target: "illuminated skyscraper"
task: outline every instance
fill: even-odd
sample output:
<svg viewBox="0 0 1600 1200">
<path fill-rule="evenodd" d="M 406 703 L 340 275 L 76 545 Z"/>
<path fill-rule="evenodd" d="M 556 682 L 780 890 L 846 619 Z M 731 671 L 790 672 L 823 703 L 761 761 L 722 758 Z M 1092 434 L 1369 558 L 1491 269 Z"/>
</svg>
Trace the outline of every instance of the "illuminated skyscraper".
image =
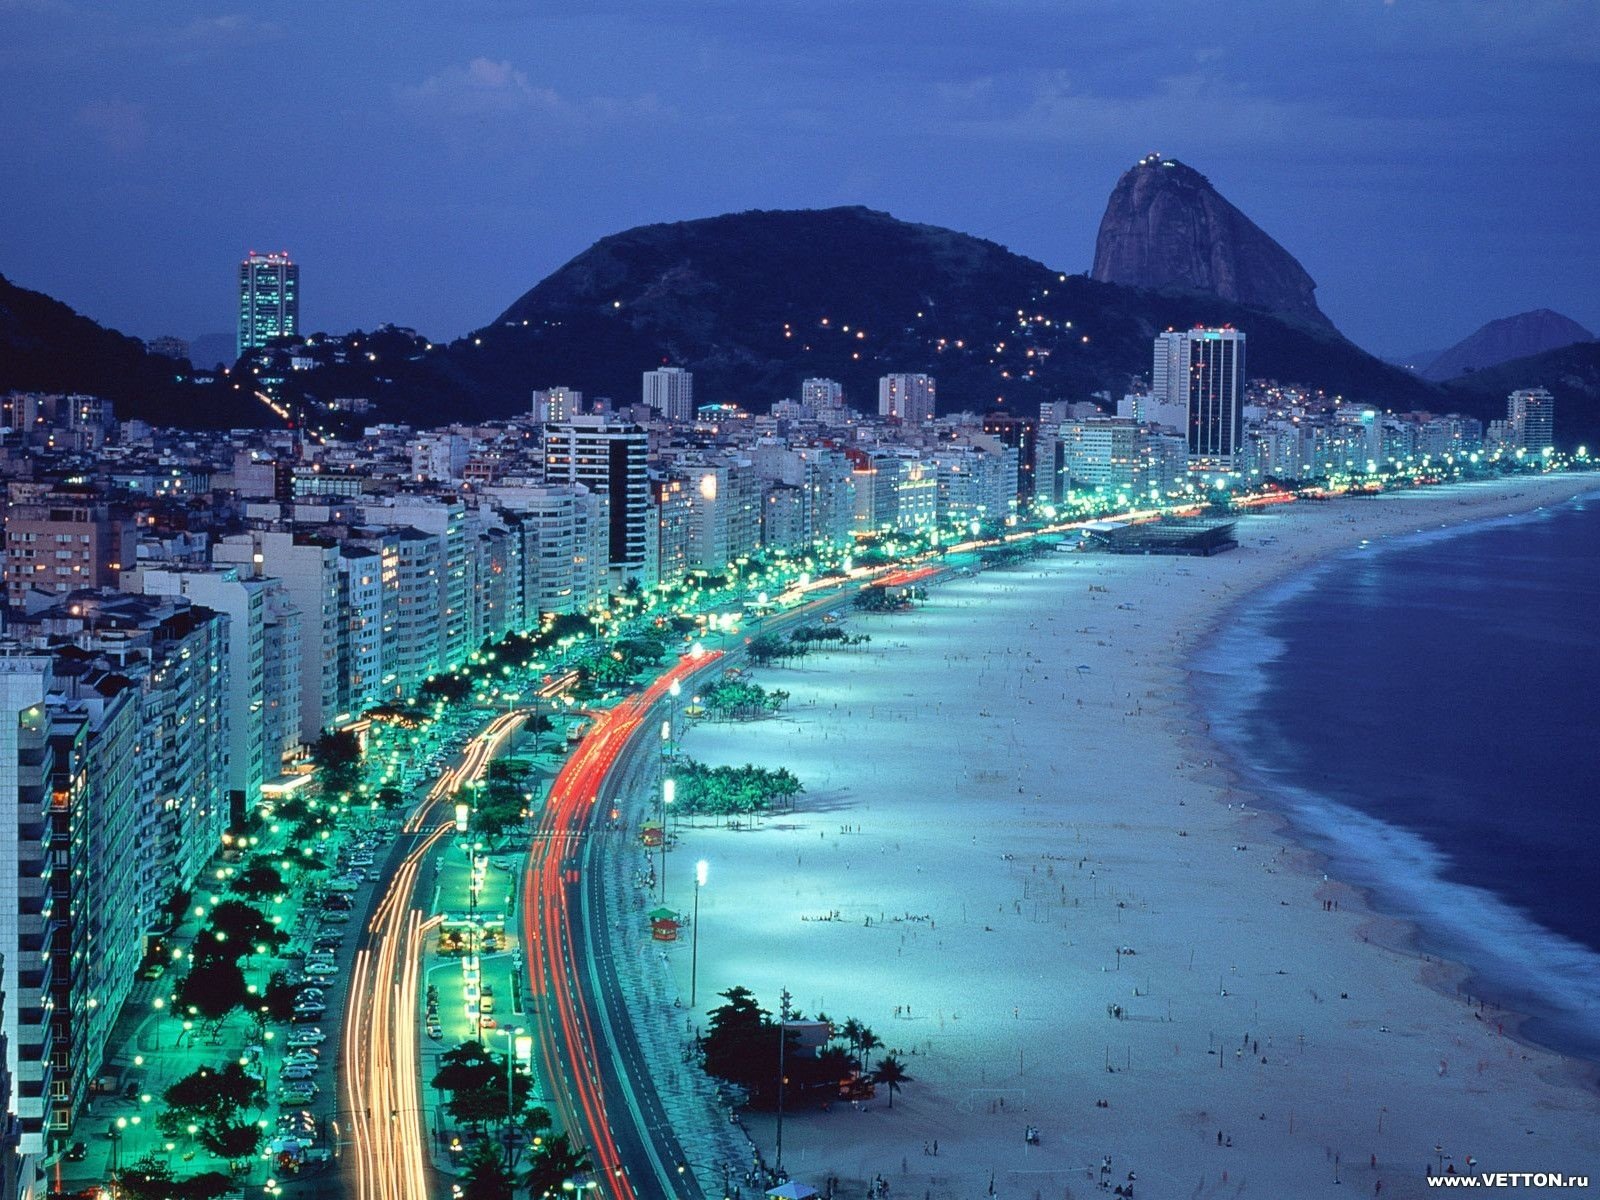
<svg viewBox="0 0 1600 1200">
<path fill-rule="evenodd" d="M 1507 419 L 1514 449 L 1522 449 L 1531 454 L 1538 454 L 1553 446 L 1553 417 L 1554 399 L 1548 390 L 1540 388 L 1513 391 L 1508 398 Z"/>
<path fill-rule="evenodd" d="M 1242 414 L 1245 385 L 1245 334 L 1235 329 L 1200 329 L 1162 333 L 1155 338 L 1152 377 L 1152 399 L 1156 404 L 1180 407 L 1187 413 L 1186 428 L 1190 466 L 1197 469 L 1234 469 L 1242 446 Z"/>
<path fill-rule="evenodd" d="M 249 349 L 263 346 L 273 339 L 296 334 L 298 330 L 298 269 L 286 252 L 261 254 L 253 251 L 240 264 L 239 313 L 237 351 L 241 356 Z"/>
</svg>

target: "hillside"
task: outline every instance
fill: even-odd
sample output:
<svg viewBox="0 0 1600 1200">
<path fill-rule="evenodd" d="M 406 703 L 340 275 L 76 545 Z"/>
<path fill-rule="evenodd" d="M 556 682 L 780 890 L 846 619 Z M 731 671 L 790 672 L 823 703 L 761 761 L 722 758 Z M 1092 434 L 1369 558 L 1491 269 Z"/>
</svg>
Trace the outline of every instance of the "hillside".
<svg viewBox="0 0 1600 1200">
<path fill-rule="evenodd" d="M 78 392 L 110 398 L 119 418 L 137 418 L 194 428 L 210 428 L 259 423 L 264 408 L 239 398 L 230 386 L 198 387 L 189 380 L 189 364 L 146 352 L 143 342 L 101 326 L 50 296 L 19 287 L 0 275 L 0 391 Z"/>
<path fill-rule="evenodd" d="M 1133 289 L 1057 272 L 988 241 L 857 207 L 814 211 L 758 211 L 634 229 L 603 239 L 518 299 L 490 326 L 446 351 L 450 376 L 471 380 L 478 394 L 520 406 L 530 387 L 566 384 L 629 402 L 639 396 L 639 372 L 667 362 L 695 371 L 697 400 L 738 402 L 759 410 L 796 391 L 808 375 L 839 379 L 856 407 L 875 404 L 877 378 L 888 371 L 926 371 L 938 376 L 941 409 L 986 408 L 999 403 L 1026 413 L 1048 398 L 1082 398 L 1102 389 L 1119 395 L 1131 375 L 1149 372 L 1152 336 L 1163 328 L 1232 323 L 1250 333 L 1250 374 L 1308 382 L 1364 399 L 1405 406 L 1434 398 L 1432 389 L 1328 332 L 1216 297 Z"/>
<path fill-rule="evenodd" d="M 1600 342 L 1590 341 L 1566 346 L 1498 365 L 1463 376 L 1446 384 L 1444 390 L 1450 404 L 1490 419 L 1505 417 L 1505 397 L 1515 389 L 1545 386 L 1555 398 L 1555 430 L 1557 443 L 1564 446 L 1586 445 L 1600 449 Z"/>
<path fill-rule="evenodd" d="M 1574 320 L 1548 309 L 1540 309 L 1489 322 L 1448 350 L 1441 353 L 1420 372 L 1424 378 L 1436 382 L 1446 382 L 1464 374 L 1579 343 L 1594 340 L 1594 334 Z"/>
</svg>

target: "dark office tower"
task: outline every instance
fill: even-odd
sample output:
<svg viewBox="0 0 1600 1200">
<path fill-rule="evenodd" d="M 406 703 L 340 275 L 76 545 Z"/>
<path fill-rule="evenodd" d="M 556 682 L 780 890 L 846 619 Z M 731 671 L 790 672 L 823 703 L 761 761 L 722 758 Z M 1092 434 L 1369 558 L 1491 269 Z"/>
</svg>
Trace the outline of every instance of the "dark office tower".
<svg viewBox="0 0 1600 1200">
<path fill-rule="evenodd" d="M 262 254 L 251 251 L 239 268 L 239 310 L 237 352 L 241 355 L 253 348 L 263 346 L 275 338 L 295 335 L 298 330 L 298 269 L 286 252 Z"/>
<path fill-rule="evenodd" d="M 1183 406 L 1187 414 L 1188 452 L 1191 470 L 1232 470 L 1236 465 L 1242 442 L 1242 414 L 1245 386 L 1245 334 L 1235 329 L 1197 329 L 1181 332 L 1167 332 L 1156 336 L 1152 381 L 1152 397 L 1155 402 Z"/>
<path fill-rule="evenodd" d="M 984 417 L 982 428 L 985 433 L 996 437 L 1003 444 L 1018 451 L 1018 471 L 1017 496 L 1023 506 L 1031 501 L 1035 493 L 1037 423 L 1031 419 L 1003 412 L 992 412 Z"/>
</svg>

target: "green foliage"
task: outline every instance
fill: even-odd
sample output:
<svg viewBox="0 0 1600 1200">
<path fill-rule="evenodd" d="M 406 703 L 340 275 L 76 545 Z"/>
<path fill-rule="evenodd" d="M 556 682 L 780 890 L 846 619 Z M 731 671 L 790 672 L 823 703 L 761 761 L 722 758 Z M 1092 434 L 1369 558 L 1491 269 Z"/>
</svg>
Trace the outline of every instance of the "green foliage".
<svg viewBox="0 0 1600 1200">
<path fill-rule="evenodd" d="M 898 1056 L 898 1050 L 889 1053 L 881 1060 L 872 1076 L 875 1082 L 886 1086 L 889 1094 L 889 1107 L 892 1108 L 894 1095 L 904 1083 L 913 1082 L 913 1078 L 908 1074 Z"/>
<path fill-rule="evenodd" d="M 462 1183 L 460 1194 L 463 1200 L 512 1200 L 517 1180 L 503 1162 L 501 1152 L 486 1138 L 479 1138 L 473 1142 L 467 1151 L 462 1166 Z"/>
<path fill-rule="evenodd" d="M 226 958 L 218 958 L 210 961 L 196 961 L 176 989 L 175 1003 L 180 1014 L 192 1011 L 204 1020 L 219 1021 L 234 1009 L 248 1003 L 250 998 L 245 980 L 237 961 Z"/>
<path fill-rule="evenodd" d="M 762 633 L 752 638 L 746 647 L 746 653 L 750 661 L 758 665 L 764 665 L 786 656 L 789 644 L 774 634 Z"/>
<path fill-rule="evenodd" d="M 586 1152 L 576 1150 L 565 1134 L 544 1139 L 543 1145 L 535 1149 L 531 1157 L 529 1169 L 523 1179 L 523 1184 L 528 1190 L 531 1197 L 559 1196 L 563 1194 L 563 1184 L 578 1174 L 592 1168 Z"/>
<path fill-rule="evenodd" d="M 440 1057 L 440 1068 L 431 1081 L 432 1086 L 451 1094 L 445 1108 L 456 1121 L 464 1125 L 477 1126 L 503 1120 L 523 1108 L 530 1094 L 531 1085 L 527 1076 L 519 1071 L 513 1076 L 511 1105 L 512 1113 L 508 1113 L 506 1056 L 491 1053 L 479 1042 L 468 1040 Z"/>
<path fill-rule="evenodd" d="M 703 1043 L 703 1067 L 708 1073 L 744 1088 L 753 1106 L 763 1108 L 776 1106 L 779 1085 L 780 1058 L 779 1051 L 780 1028 L 746 988 L 736 987 L 721 993 L 728 1003 L 712 1011 Z M 790 1026 L 782 1057 L 782 1070 L 787 1096 L 792 1103 L 810 1096 L 822 1102 L 839 1097 L 844 1086 L 858 1073 L 857 1066 L 842 1050 L 829 1044 L 816 1054 L 801 1050 L 796 1031 Z M 791 1021 L 800 1019 L 798 1014 L 791 1014 Z M 860 1022 L 850 1022 L 859 1031 Z"/>
<path fill-rule="evenodd" d="M 201 1144 L 211 1152 L 219 1157 L 232 1161 L 253 1158 L 260 1146 L 264 1132 L 255 1121 L 247 1120 L 202 1127 L 198 1136 Z"/>
<path fill-rule="evenodd" d="M 768 691 L 759 684 L 735 678 L 719 680 L 703 690 L 702 703 L 707 716 L 713 720 L 748 720 L 778 712 L 789 698 L 789 692 L 781 690 Z"/>
<path fill-rule="evenodd" d="M 219 1172 L 205 1172 L 183 1178 L 174 1177 L 169 1167 L 151 1154 L 117 1172 L 114 1177 L 119 1195 L 125 1200 L 216 1200 L 234 1190 L 235 1185 L 229 1177 Z"/>
<path fill-rule="evenodd" d="M 472 680 L 465 675 L 445 674 L 431 677 L 422 684 L 418 693 L 421 698 L 428 700 L 440 700 L 458 702 L 465 699 L 472 691 Z"/>
<path fill-rule="evenodd" d="M 672 772 L 676 782 L 675 804 L 682 812 L 715 815 L 754 814 L 769 811 L 776 805 L 788 806 L 805 788 L 787 768 L 770 769 L 747 764 L 741 767 L 725 766 L 712 767 L 692 759 L 683 759 Z"/>
<path fill-rule="evenodd" d="M 282 895 L 286 890 L 286 885 L 279 871 L 270 865 L 256 860 L 237 875 L 232 882 L 232 890 L 245 896 L 253 898 L 260 898 Z"/>
<path fill-rule="evenodd" d="M 240 1110 L 259 1105 L 263 1090 L 262 1081 L 249 1077 L 238 1062 L 231 1062 L 218 1069 L 202 1068 L 171 1085 L 162 1095 L 168 1106 L 157 1119 L 157 1128 L 170 1139 L 186 1136 L 189 1125 L 198 1126 L 197 1139 L 211 1152 L 230 1160 L 252 1157 L 259 1145 L 261 1131 L 253 1121 L 239 1119 Z"/>
</svg>

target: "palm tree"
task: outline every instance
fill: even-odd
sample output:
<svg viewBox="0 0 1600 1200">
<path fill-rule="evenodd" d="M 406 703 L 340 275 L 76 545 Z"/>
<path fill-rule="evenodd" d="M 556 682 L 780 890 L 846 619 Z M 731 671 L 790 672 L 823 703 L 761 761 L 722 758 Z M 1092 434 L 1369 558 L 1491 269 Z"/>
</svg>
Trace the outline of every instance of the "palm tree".
<svg viewBox="0 0 1600 1200">
<path fill-rule="evenodd" d="M 857 1018 L 848 1018 L 838 1029 L 839 1035 L 843 1036 L 851 1050 L 852 1057 L 856 1057 L 856 1051 L 860 1035 L 863 1029 L 862 1023 Z"/>
<path fill-rule="evenodd" d="M 535 1200 L 547 1196 L 560 1195 L 563 1185 L 575 1175 L 589 1169 L 591 1165 L 587 1152 L 575 1148 L 565 1135 L 544 1138 L 543 1144 L 532 1154 L 529 1169 L 521 1181 Z"/>
<path fill-rule="evenodd" d="M 861 1053 L 861 1069 L 863 1073 L 867 1073 L 869 1069 L 869 1057 L 872 1050 L 882 1047 L 883 1043 L 870 1028 L 862 1026 L 858 1035 L 858 1043 Z"/>
<path fill-rule="evenodd" d="M 873 1075 L 874 1082 L 887 1086 L 889 1094 L 889 1109 L 893 1107 L 894 1095 L 902 1083 L 914 1081 L 906 1072 L 898 1057 L 898 1051 L 891 1051 L 882 1059 Z"/>
</svg>

